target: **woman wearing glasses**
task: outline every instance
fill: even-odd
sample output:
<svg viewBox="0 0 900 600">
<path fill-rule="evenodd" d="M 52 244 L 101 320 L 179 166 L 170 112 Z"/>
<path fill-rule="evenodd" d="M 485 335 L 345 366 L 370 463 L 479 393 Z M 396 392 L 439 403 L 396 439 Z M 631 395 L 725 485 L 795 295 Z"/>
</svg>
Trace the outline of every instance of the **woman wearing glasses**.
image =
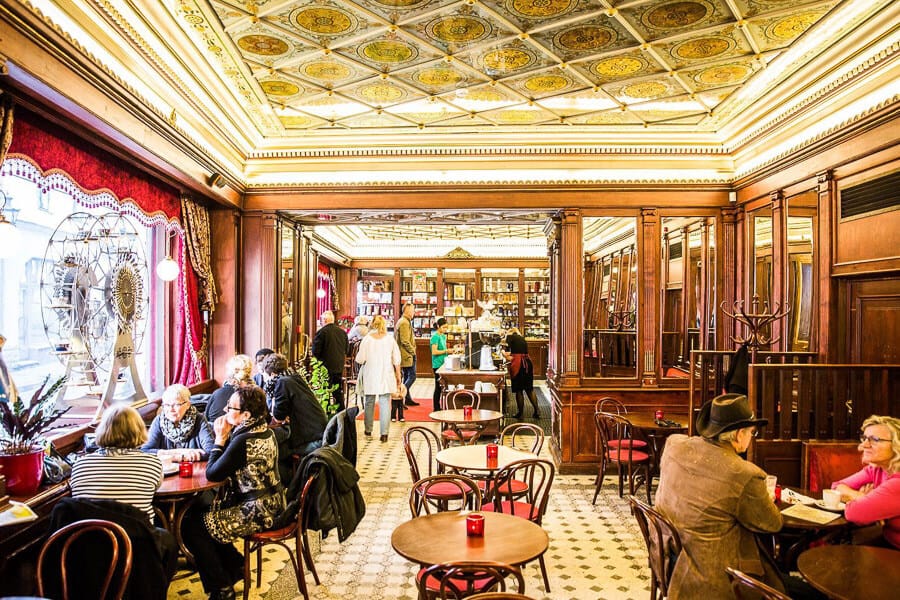
<svg viewBox="0 0 900 600">
<path fill-rule="evenodd" d="M 184 460 L 197 461 L 206 459 L 214 444 L 213 432 L 204 415 L 199 413 L 190 403 L 190 393 L 187 387 L 179 384 L 170 385 L 163 393 L 161 409 L 151 424 L 147 441 L 141 449 L 146 452 L 155 453 L 163 460 Z"/>
<path fill-rule="evenodd" d="M 859 447 L 864 468 L 858 472 L 832 484 L 832 488 L 841 492 L 842 500 L 846 502 L 845 519 L 856 524 L 867 524 L 883 521 L 882 539 L 874 540 L 876 544 L 885 544 L 900 549 L 900 418 L 873 415 L 863 422 L 863 431 Z"/>
</svg>

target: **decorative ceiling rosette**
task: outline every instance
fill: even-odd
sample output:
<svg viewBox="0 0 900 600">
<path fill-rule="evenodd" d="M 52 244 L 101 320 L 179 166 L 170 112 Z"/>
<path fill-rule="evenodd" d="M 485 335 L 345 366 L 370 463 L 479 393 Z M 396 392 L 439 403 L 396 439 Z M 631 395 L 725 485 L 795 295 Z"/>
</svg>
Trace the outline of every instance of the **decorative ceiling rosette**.
<svg viewBox="0 0 900 600">
<path fill-rule="evenodd" d="M 681 33 L 690 30 L 709 27 L 735 21 L 734 16 L 722 0 L 668 0 L 664 1 L 640 5 L 621 9 L 622 14 L 645 40 L 651 41 Z"/>
<path fill-rule="evenodd" d="M 407 41 L 393 37 L 388 37 L 370 41 L 359 45 L 356 50 L 357 57 L 367 63 L 377 68 L 389 71 L 414 62 L 419 56 L 419 49 Z"/>
<path fill-rule="evenodd" d="M 502 78 L 534 66 L 537 61 L 537 57 L 532 49 L 519 44 L 489 49 L 484 52 L 477 58 L 481 67 L 490 78 Z"/>
<path fill-rule="evenodd" d="M 259 81 L 260 86 L 264 93 L 272 100 L 277 103 L 283 103 L 288 100 L 301 94 L 304 90 L 301 86 L 293 82 L 278 78 L 267 78 Z"/>
<path fill-rule="evenodd" d="M 613 82 L 648 75 L 662 70 L 657 63 L 649 61 L 642 51 L 638 50 L 624 54 L 621 54 L 591 62 L 579 66 L 590 72 L 591 76 L 599 83 Z"/>
<path fill-rule="evenodd" d="M 743 82 L 753 74 L 754 70 L 753 63 L 749 60 L 738 62 L 731 62 L 683 72 L 684 76 L 692 81 L 698 90 L 702 90 L 739 84 Z"/>
<path fill-rule="evenodd" d="M 529 98 L 541 98 L 547 96 L 560 94 L 576 89 L 576 84 L 572 77 L 559 69 L 551 69 L 551 70 L 530 74 L 505 81 L 504 83 Z"/>
<path fill-rule="evenodd" d="M 310 5 L 298 8 L 290 12 L 290 21 L 301 33 L 321 39 L 344 37 L 356 32 L 360 25 L 359 20 L 352 12 L 335 4 L 328 5 Z"/>
<path fill-rule="evenodd" d="M 344 83 L 358 76 L 359 74 L 356 68 L 335 59 L 327 59 L 316 60 L 302 64 L 298 69 L 298 74 L 303 77 L 317 82 L 325 86 L 330 86 L 335 84 Z"/>
<path fill-rule="evenodd" d="M 745 36 L 736 31 L 733 26 L 728 26 L 712 33 L 694 38 L 658 44 L 657 48 L 674 68 L 678 69 L 714 61 L 718 62 L 739 56 L 753 55 L 753 50 L 747 42 Z"/>
<path fill-rule="evenodd" d="M 361 86 L 355 90 L 355 94 L 357 98 L 373 106 L 387 106 L 399 103 L 404 101 L 409 98 L 409 93 L 401 87 L 386 81 L 377 81 L 377 82 Z"/>
<path fill-rule="evenodd" d="M 552 29 L 532 34 L 535 40 L 547 46 L 550 50 L 564 60 L 569 61 L 585 57 L 593 56 L 638 45 L 637 41 L 617 22 L 603 15 L 588 22 L 570 25 L 560 29 Z"/>
<path fill-rule="evenodd" d="M 487 7 L 496 12 L 520 30 L 527 31 L 539 28 L 551 21 L 563 18 L 573 18 L 575 14 L 596 11 L 597 5 L 589 0 L 480 0 Z"/>
</svg>

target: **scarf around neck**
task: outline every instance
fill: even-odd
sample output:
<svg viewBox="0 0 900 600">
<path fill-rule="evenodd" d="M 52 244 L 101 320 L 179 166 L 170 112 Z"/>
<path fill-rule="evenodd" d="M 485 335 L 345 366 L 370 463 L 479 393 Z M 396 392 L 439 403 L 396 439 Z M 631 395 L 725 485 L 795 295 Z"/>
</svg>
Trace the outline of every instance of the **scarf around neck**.
<svg viewBox="0 0 900 600">
<path fill-rule="evenodd" d="M 171 421 L 162 414 L 160 418 L 160 425 L 163 435 L 171 442 L 179 447 L 186 447 L 191 440 L 199 414 L 197 410 L 194 406 L 190 406 L 177 424 Z"/>
</svg>

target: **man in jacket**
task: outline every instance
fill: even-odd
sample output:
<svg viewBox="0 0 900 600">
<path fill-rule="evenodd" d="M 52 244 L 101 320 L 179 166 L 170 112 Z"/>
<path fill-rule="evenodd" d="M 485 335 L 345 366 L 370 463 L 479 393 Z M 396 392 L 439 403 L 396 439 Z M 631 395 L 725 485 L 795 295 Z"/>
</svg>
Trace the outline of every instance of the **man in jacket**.
<svg viewBox="0 0 900 600">
<path fill-rule="evenodd" d="M 414 401 L 411 396 L 412 385 L 416 379 L 416 342 L 411 321 L 414 311 L 414 306 L 408 303 L 404 305 L 401 317 L 398 321 L 395 331 L 395 338 L 401 352 L 401 362 L 402 382 L 407 390 L 405 400 L 406 406 L 417 406 L 420 404 Z"/>
<path fill-rule="evenodd" d="M 335 318 L 332 311 L 325 311 L 322 315 L 323 325 L 316 333 L 313 340 L 312 351 L 313 356 L 322 361 L 329 372 L 329 384 L 336 387 L 332 395 L 334 401 L 338 406 L 338 411 L 345 409 L 342 383 L 343 385 L 343 375 L 348 349 L 348 338 L 346 332 L 334 322 Z"/>
<path fill-rule="evenodd" d="M 668 592 L 668 599 L 732 597 L 725 567 L 733 567 L 760 579 L 779 590 L 785 589 L 777 570 L 756 545 L 755 532 L 777 533 L 782 527 L 782 516 L 765 488 L 765 471 L 740 457 L 749 447 L 758 427 L 767 423 L 766 419 L 754 419 L 746 395 L 727 394 L 717 397 L 702 407 L 695 426 L 701 437 L 669 436 L 662 457 L 660 481 L 655 506 L 673 523 L 681 538 L 683 549 L 677 559 Z"/>
</svg>

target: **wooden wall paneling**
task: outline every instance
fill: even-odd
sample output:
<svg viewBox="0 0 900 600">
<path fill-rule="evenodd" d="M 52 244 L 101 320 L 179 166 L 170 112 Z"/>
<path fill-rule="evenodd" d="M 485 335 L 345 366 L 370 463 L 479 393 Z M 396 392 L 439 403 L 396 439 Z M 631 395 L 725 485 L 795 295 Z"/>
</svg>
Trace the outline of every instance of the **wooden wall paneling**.
<svg viewBox="0 0 900 600">
<path fill-rule="evenodd" d="M 717 294 L 715 310 L 716 340 L 715 349 L 722 350 L 732 348 L 731 336 L 735 335 L 735 320 L 725 318 L 721 308 L 723 304 L 731 312 L 739 287 L 745 280 L 742 274 L 744 261 L 742 228 L 744 223 L 744 212 L 736 207 L 729 207 L 721 210 L 720 226 L 716 228 L 716 276 Z"/>
<path fill-rule="evenodd" d="M 580 380 L 583 319 L 583 271 L 582 264 L 583 248 L 581 211 L 576 209 L 567 209 L 561 212 L 559 244 L 560 250 L 559 254 L 560 280 L 556 288 L 556 304 L 550 307 L 551 312 L 558 315 L 556 335 L 558 345 L 557 354 L 562 375 L 560 381 L 562 387 L 578 384 Z"/>
<path fill-rule="evenodd" d="M 661 354 L 658 350 L 657 333 L 661 330 L 659 292 L 660 288 L 659 267 L 661 259 L 660 243 L 661 235 L 659 211 L 655 208 L 646 208 L 641 211 L 639 222 L 638 250 L 639 270 L 637 296 L 640 300 L 640 305 L 635 308 L 639 314 L 636 323 L 638 328 L 637 363 L 641 380 L 643 385 L 654 386 L 658 384 L 661 370 Z M 683 254 L 689 255 L 687 240 L 685 240 Z M 684 280 L 683 287 L 689 283 Z M 686 327 L 683 331 L 687 333 Z"/>
<path fill-rule="evenodd" d="M 848 306 L 844 307 L 842 317 L 848 320 L 847 352 L 850 363 L 887 364 L 900 364 L 900 278 L 891 278 L 856 280 L 849 283 Z"/>
<path fill-rule="evenodd" d="M 838 354 L 836 331 L 837 287 L 832 277 L 835 237 L 836 189 L 832 171 L 823 171 L 817 174 L 818 215 L 816 235 L 814 239 L 814 250 L 816 258 L 814 269 L 818 283 L 816 298 L 817 325 L 814 329 L 815 337 L 811 349 L 815 349 L 819 355 L 819 362 L 837 362 Z"/>
<path fill-rule="evenodd" d="M 787 213 L 784 193 L 781 189 L 770 194 L 772 212 L 772 285 L 770 307 L 770 312 L 774 312 L 776 307 L 783 308 L 785 303 L 792 300 L 786 297 L 788 288 L 786 283 L 788 258 L 787 253 Z M 767 348 L 772 351 L 787 351 L 787 337 L 786 318 L 775 320 L 771 325 L 771 339 L 777 340 Z"/>
<path fill-rule="evenodd" d="M 251 352 L 263 347 L 273 347 L 276 340 L 275 333 L 280 314 L 276 315 L 277 304 L 275 297 L 277 279 L 280 275 L 276 261 L 277 233 L 277 218 L 274 213 L 265 213 L 256 211 L 242 213 L 241 222 L 241 250 L 240 261 L 242 272 L 240 291 L 242 296 L 240 325 L 241 329 L 241 346 Z"/>
<path fill-rule="evenodd" d="M 314 333 L 316 326 L 315 295 L 317 255 L 312 249 L 311 239 L 312 233 L 301 228 L 297 248 L 297 261 L 295 277 L 295 286 L 297 290 L 297 307 L 294 311 L 298 313 L 297 330 L 307 336 L 311 336 L 310 330 Z M 301 348 L 298 352 L 302 352 L 305 348 Z"/>
<path fill-rule="evenodd" d="M 224 370 L 225 364 L 235 354 L 248 351 L 244 346 L 240 337 L 241 329 L 238 324 L 242 309 L 241 272 L 239 257 L 241 253 L 240 234 L 240 216 L 238 212 L 230 209 L 219 209 L 213 208 L 209 211 L 210 221 L 210 235 L 213 246 L 211 252 L 211 267 L 218 294 L 218 301 L 209 325 L 210 377 L 220 382 L 224 381 L 225 374 Z"/>
<path fill-rule="evenodd" d="M 780 485 L 797 486 L 801 484 L 802 441 L 798 440 L 781 440 L 761 439 L 757 438 L 750 448 L 747 458 L 760 467 L 768 474 L 777 476 Z"/>
</svg>

